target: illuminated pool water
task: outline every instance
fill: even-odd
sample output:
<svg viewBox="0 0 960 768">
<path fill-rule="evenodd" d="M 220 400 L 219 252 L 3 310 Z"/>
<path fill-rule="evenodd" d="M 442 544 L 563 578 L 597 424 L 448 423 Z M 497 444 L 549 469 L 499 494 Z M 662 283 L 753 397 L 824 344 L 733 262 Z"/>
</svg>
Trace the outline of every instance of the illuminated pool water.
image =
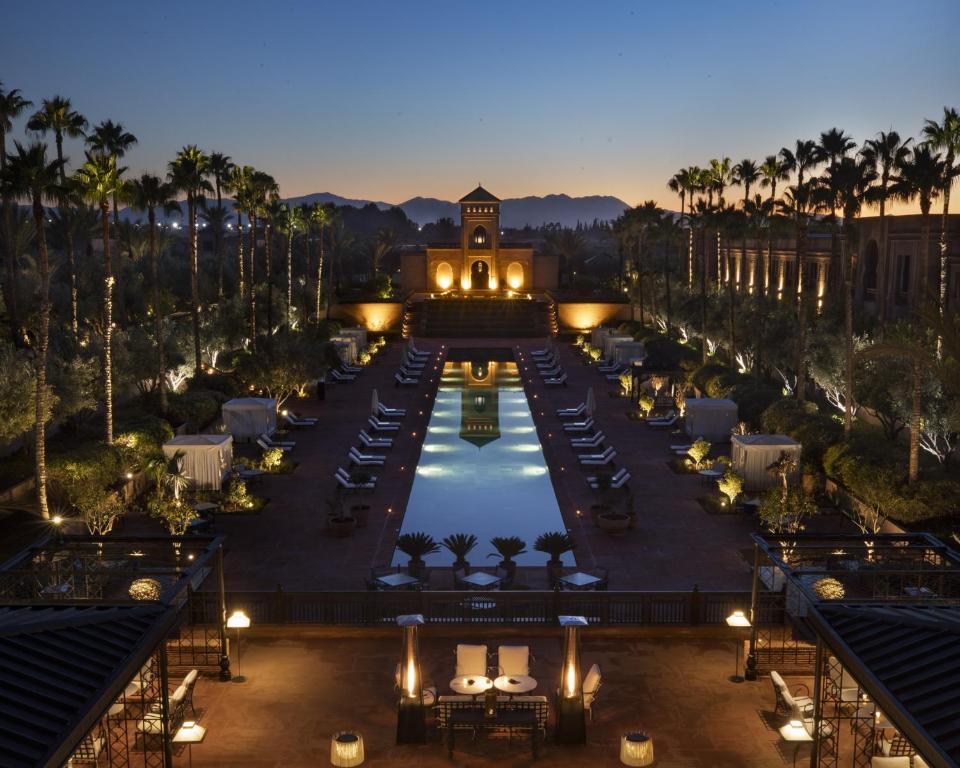
<svg viewBox="0 0 960 768">
<path fill-rule="evenodd" d="M 515 362 L 476 361 L 446 362 L 400 532 L 427 532 L 438 542 L 452 533 L 476 534 L 479 544 L 467 558 L 473 566 L 496 565 L 498 557 L 486 558 L 494 550 L 489 541 L 494 536 L 518 536 L 527 542 L 528 553 L 515 558 L 519 565 L 543 565 L 549 556 L 532 550 L 536 537 L 543 532 L 566 530 Z M 446 549 L 425 559 L 430 566 L 451 565 L 454 558 Z M 394 564 L 406 563 L 407 556 L 395 551 Z M 563 558 L 566 565 L 575 563 L 569 552 Z"/>
</svg>

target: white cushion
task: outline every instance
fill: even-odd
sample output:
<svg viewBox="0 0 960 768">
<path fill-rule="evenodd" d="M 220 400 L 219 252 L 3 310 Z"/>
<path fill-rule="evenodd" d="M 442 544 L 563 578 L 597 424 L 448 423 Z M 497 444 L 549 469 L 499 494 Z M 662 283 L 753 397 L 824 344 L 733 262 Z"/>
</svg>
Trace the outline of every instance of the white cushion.
<svg viewBox="0 0 960 768">
<path fill-rule="evenodd" d="M 918 754 L 913 756 L 913 768 L 929 768 L 928 763 Z"/>
<path fill-rule="evenodd" d="M 186 688 L 184 684 L 181 684 L 170 697 L 169 702 L 171 709 L 177 704 L 181 702 L 185 698 L 186 694 Z"/>
<path fill-rule="evenodd" d="M 456 648 L 456 676 L 470 675 L 484 678 L 487 674 L 487 645 L 476 645 L 458 644 Z"/>
<path fill-rule="evenodd" d="M 192 669 L 185 677 L 183 681 L 182 680 L 182 685 L 188 688 L 195 684 L 196 680 L 198 676 L 198 670 Z"/>
<path fill-rule="evenodd" d="M 910 756 L 887 757 L 877 756 L 872 758 L 871 763 L 871 768 L 911 768 Z"/>
<path fill-rule="evenodd" d="M 583 680 L 584 702 L 585 706 L 589 706 L 595 697 L 601 681 L 601 673 L 598 663 L 591 666 Z"/>
<path fill-rule="evenodd" d="M 529 676 L 529 646 L 511 646 L 501 645 L 498 649 L 498 662 L 501 675 L 514 675 Z"/>
</svg>

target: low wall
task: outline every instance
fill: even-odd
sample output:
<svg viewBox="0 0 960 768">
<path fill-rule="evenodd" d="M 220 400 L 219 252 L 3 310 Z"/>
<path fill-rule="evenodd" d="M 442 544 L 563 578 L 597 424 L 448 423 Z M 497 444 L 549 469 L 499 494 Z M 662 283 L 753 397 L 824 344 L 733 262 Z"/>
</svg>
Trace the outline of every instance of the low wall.
<svg viewBox="0 0 960 768">
<path fill-rule="evenodd" d="M 359 325 L 372 332 L 399 332 L 401 328 L 404 305 L 403 301 L 370 301 L 366 302 L 350 302 L 334 304 L 331 308 L 331 318 L 351 326 Z"/>
<path fill-rule="evenodd" d="M 627 303 L 601 302 L 557 302 L 557 308 L 560 328 L 567 330 L 585 330 L 594 328 L 601 325 L 615 325 L 625 321 L 631 320 L 631 306 Z"/>
</svg>

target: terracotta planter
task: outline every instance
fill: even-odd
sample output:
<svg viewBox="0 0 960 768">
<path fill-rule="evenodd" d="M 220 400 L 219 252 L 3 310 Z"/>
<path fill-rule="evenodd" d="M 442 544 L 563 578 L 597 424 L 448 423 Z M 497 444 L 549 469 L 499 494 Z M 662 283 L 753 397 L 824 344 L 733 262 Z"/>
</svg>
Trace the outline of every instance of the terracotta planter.
<svg viewBox="0 0 960 768">
<path fill-rule="evenodd" d="M 506 573 L 509 579 L 511 579 L 514 577 L 517 565 L 513 560 L 507 561 L 501 560 L 498 567 L 503 569 Z"/>
<path fill-rule="evenodd" d="M 352 505 L 350 508 L 350 514 L 356 519 L 356 528 L 367 528 L 370 506 L 364 504 L 362 505 Z"/>
<path fill-rule="evenodd" d="M 605 531 L 612 533 L 623 533 L 630 525 L 630 516 L 626 514 L 618 512 L 605 512 L 597 516 L 596 520 L 598 527 Z"/>
<path fill-rule="evenodd" d="M 552 585 L 562 574 L 563 566 L 562 560 L 556 559 L 558 560 L 548 560 L 546 567 L 549 580 Z"/>
<path fill-rule="evenodd" d="M 336 517 L 332 516 L 328 518 L 328 526 L 332 535 L 336 537 L 347 537 L 352 534 L 357 525 L 356 519 L 348 516 Z"/>
<path fill-rule="evenodd" d="M 408 574 L 416 578 L 422 578 L 426 571 L 426 561 L 410 559 L 408 562 L 407 567 Z"/>
</svg>

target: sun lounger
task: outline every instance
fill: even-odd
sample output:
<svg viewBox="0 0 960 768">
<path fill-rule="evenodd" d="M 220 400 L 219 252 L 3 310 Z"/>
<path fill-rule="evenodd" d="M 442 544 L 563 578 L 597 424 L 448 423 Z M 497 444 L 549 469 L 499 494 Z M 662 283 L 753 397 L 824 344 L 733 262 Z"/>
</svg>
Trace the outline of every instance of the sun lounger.
<svg viewBox="0 0 960 768">
<path fill-rule="evenodd" d="M 365 430 L 361 429 L 358 436 L 361 442 L 365 448 L 391 448 L 393 444 L 392 438 L 387 438 L 379 437 L 375 438 L 369 435 Z"/>
<path fill-rule="evenodd" d="M 561 408 L 556 411 L 558 417 L 564 418 L 581 416 L 586 410 L 586 405 L 582 401 L 578 406 L 569 408 Z"/>
<path fill-rule="evenodd" d="M 589 439 L 571 439 L 571 446 L 574 451 L 595 450 L 599 449 L 606 438 L 603 432 L 598 432 Z"/>
<path fill-rule="evenodd" d="M 346 375 L 341 373 L 336 369 L 331 369 L 330 373 L 333 380 L 339 382 L 351 382 L 356 379 L 356 375 Z"/>
<path fill-rule="evenodd" d="M 265 451 L 273 449 L 280 448 L 285 453 L 290 452 L 295 447 L 295 443 L 277 443 L 270 440 L 265 434 L 261 434 L 256 440 L 257 445 Z"/>
<path fill-rule="evenodd" d="M 567 374 L 563 373 L 560 377 L 548 378 L 544 380 L 544 386 L 567 386 Z"/>
<path fill-rule="evenodd" d="M 374 416 L 369 416 L 368 421 L 369 425 L 376 431 L 399 431 L 400 423 L 382 421 Z"/>
<path fill-rule="evenodd" d="M 556 365 L 551 368 L 547 370 L 538 370 L 538 372 L 543 378 L 555 377 L 563 372 L 562 366 Z"/>
<path fill-rule="evenodd" d="M 580 455 L 578 459 L 581 465 L 592 466 L 604 466 L 613 462 L 617 454 L 612 447 L 609 446 L 600 454 Z"/>
<path fill-rule="evenodd" d="M 625 487 L 631 478 L 630 474 L 624 467 L 617 471 L 611 478 L 609 487 L 612 489 L 619 489 Z M 592 489 L 599 490 L 599 485 L 597 476 L 588 476 L 587 479 L 588 484 Z"/>
<path fill-rule="evenodd" d="M 395 386 L 416 386 L 419 384 L 419 380 L 414 378 L 403 376 L 399 373 L 395 373 L 394 377 L 396 382 Z"/>
<path fill-rule="evenodd" d="M 289 426 L 299 428 L 312 427 L 316 426 L 317 422 L 316 420 L 299 420 L 295 418 L 288 413 L 283 417 L 285 421 Z"/>
<path fill-rule="evenodd" d="M 361 483 L 355 483 L 350 479 L 350 475 L 342 468 L 338 468 L 334 476 L 338 484 L 342 487 L 348 490 L 375 489 L 377 476 L 370 476 L 369 482 Z"/>
<path fill-rule="evenodd" d="M 298 422 L 311 423 L 315 424 L 319 422 L 319 419 L 314 417 L 301 417 L 291 410 L 288 409 L 286 412 L 288 416 Z"/>
<path fill-rule="evenodd" d="M 359 453 L 356 448 L 351 447 L 348 455 L 351 462 L 358 466 L 381 466 L 385 464 L 385 456 L 363 454 Z"/>
<path fill-rule="evenodd" d="M 406 409 L 391 408 L 379 402 L 378 407 L 378 413 L 385 418 L 401 418 L 406 416 Z"/>
<path fill-rule="evenodd" d="M 647 422 L 648 426 L 653 427 L 670 427 L 677 423 L 679 417 L 675 414 L 668 418 L 662 419 L 648 419 Z"/>
<path fill-rule="evenodd" d="M 583 432 L 590 431 L 593 427 L 595 422 L 592 417 L 583 421 L 563 424 L 564 430 L 570 432 Z"/>
</svg>

